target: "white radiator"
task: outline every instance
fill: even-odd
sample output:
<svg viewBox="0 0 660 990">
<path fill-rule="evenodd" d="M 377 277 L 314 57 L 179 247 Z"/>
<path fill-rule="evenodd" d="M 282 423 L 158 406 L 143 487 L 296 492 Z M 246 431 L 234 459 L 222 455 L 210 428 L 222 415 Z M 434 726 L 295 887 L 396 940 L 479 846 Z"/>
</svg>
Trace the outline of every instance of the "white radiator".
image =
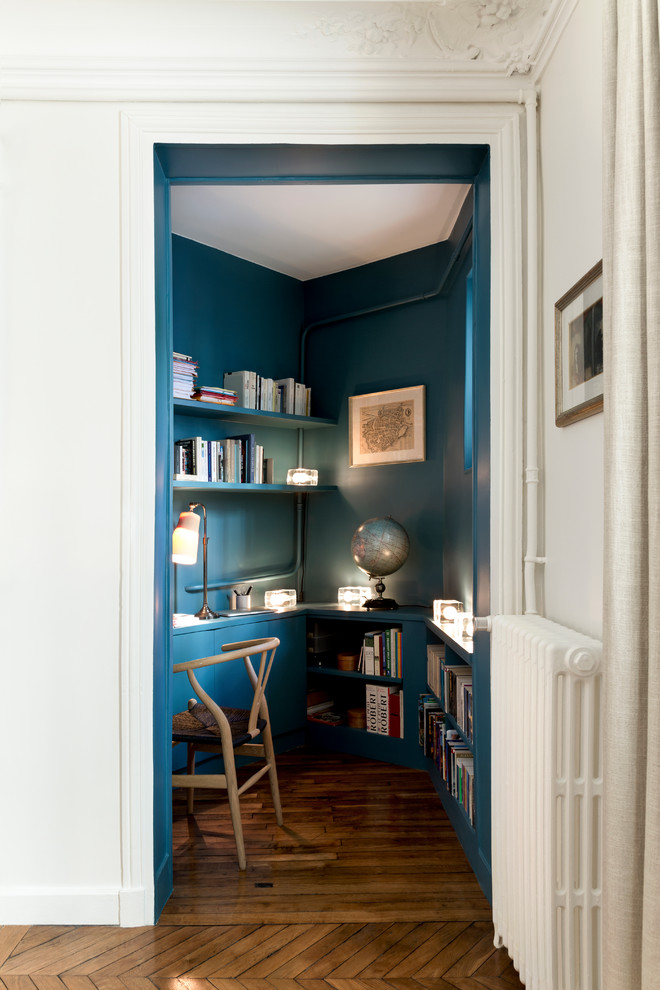
<svg viewBox="0 0 660 990">
<path fill-rule="evenodd" d="M 600 984 L 602 756 L 602 643 L 538 616 L 497 616 L 492 619 L 491 656 L 492 764 L 492 863 L 495 945 L 505 945 L 527 990 L 598 990 Z"/>
</svg>

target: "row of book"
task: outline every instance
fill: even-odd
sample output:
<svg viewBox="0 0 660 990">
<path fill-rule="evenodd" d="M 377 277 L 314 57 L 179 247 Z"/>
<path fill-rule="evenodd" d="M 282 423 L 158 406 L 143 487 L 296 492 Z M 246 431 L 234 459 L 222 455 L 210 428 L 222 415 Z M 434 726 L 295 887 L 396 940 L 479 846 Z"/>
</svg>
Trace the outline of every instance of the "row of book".
<svg viewBox="0 0 660 990">
<path fill-rule="evenodd" d="M 265 484 L 273 484 L 273 458 L 265 458 L 263 446 L 256 443 L 255 434 L 243 434 L 216 441 L 206 440 L 199 436 L 177 440 L 174 445 L 174 479 L 190 481 Z"/>
<path fill-rule="evenodd" d="M 447 663 L 444 644 L 428 644 L 427 649 L 427 684 L 438 700 L 443 710 L 452 716 L 467 739 L 472 741 L 473 737 L 472 674 L 472 668 L 466 663 Z"/>
<path fill-rule="evenodd" d="M 367 683 L 365 687 L 366 729 L 370 732 L 400 738 L 404 738 L 403 715 L 403 691 L 397 686 Z"/>
<path fill-rule="evenodd" d="M 261 376 L 254 371 L 242 370 L 244 371 L 226 372 L 223 379 L 224 388 L 233 391 L 237 394 L 237 404 L 243 408 L 305 416 L 311 415 L 311 388 L 297 382 L 292 378 L 274 379 Z"/>
<path fill-rule="evenodd" d="M 475 826 L 475 793 L 476 785 L 474 769 L 474 757 L 472 751 L 441 709 L 437 698 L 429 694 L 424 694 L 419 696 L 419 723 L 420 743 L 426 756 L 433 760 L 448 790 L 454 798 L 463 808 L 472 826 Z"/>
<path fill-rule="evenodd" d="M 383 630 L 373 630 L 365 632 L 360 655 L 359 670 L 369 676 L 386 676 L 398 678 L 402 678 L 402 630 L 400 625 Z"/>
</svg>

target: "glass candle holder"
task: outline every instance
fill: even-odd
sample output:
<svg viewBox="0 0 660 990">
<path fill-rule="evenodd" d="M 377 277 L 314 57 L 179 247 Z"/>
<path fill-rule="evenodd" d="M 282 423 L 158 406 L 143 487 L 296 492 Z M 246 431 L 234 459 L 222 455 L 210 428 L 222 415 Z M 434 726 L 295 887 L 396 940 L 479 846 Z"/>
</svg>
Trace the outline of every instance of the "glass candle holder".
<svg viewBox="0 0 660 990">
<path fill-rule="evenodd" d="M 287 608 L 294 607 L 297 603 L 297 594 L 295 589 L 280 589 L 278 590 L 272 590 L 265 592 L 264 599 L 264 605 L 268 608 Z"/>
<path fill-rule="evenodd" d="M 314 486 L 318 485 L 318 470 L 306 468 L 298 467 L 296 468 L 288 469 L 286 481 L 287 485 L 308 486 Z"/>
<path fill-rule="evenodd" d="M 474 618 L 472 613 L 462 612 L 458 613 L 454 621 L 454 635 L 456 639 L 472 640 L 474 631 Z"/>
<path fill-rule="evenodd" d="M 361 607 L 364 603 L 371 595 L 371 589 L 367 587 L 354 586 L 338 587 L 338 604 L 347 608 L 354 607 Z"/>
<path fill-rule="evenodd" d="M 455 622 L 459 613 L 463 613 L 463 603 L 456 600 L 445 600 L 442 599 L 433 601 L 433 620 L 438 624 L 442 623 Z"/>
</svg>

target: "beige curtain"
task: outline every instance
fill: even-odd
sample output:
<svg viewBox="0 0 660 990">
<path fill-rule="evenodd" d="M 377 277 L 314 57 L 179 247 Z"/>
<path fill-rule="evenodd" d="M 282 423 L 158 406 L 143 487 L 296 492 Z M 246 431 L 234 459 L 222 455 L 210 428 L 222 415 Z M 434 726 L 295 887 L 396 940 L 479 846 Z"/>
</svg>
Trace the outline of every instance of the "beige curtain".
<svg viewBox="0 0 660 990">
<path fill-rule="evenodd" d="M 660 983 L 660 54 L 658 27 L 658 0 L 605 0 L 604 185 L 605 480 L 605 566 L 604 641 L 608 681 L 604 728 L 603 990 L 658 990 Z"/>
</svg>

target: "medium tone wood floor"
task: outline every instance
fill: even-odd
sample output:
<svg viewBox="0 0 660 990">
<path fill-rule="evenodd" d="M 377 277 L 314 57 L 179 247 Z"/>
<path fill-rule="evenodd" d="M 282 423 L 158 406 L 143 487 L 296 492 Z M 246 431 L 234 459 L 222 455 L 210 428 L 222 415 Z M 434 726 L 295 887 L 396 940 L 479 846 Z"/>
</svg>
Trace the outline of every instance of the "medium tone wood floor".
<svg viewBox="0 0 660 990">
<path fill-rule="evenodd" d="M 267 782 L 242 797 L 248 868 L 243 876 L 237 871 L 231 828 L 225 801 L 207 793 L 197 798 L 195 816 L 185 814 L 185 796 L 174 793 L 175 890 L 157 926 L 148 928 L 8 926 L 0 930 L 0 984 L 11 990 L 249 990 L 515 990 L 523 987 L 505 951 L 494 949 L 489 909 L 426 774 L 349 756 L 298 751 L 278 758 L 285 827 L 276 827 Z"/>
</svg>

